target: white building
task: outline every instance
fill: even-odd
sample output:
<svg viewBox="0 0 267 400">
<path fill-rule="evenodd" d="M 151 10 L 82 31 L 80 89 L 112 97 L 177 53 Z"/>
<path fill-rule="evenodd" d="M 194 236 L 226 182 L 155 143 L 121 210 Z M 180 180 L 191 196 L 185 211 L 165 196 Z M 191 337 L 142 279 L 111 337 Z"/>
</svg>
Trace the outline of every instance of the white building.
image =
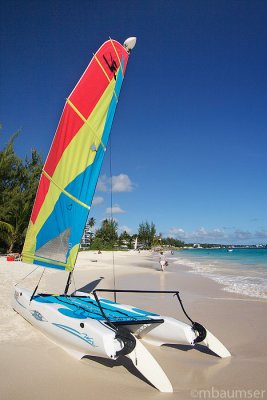
<svg viewBox="0 0 267 400">
<path fill-rule="evenodd" d="M 84 230 L 83 235 L 81 240 L 80 247 L 84 249 L 84 248 L 88 248 L 90 245 L 92 238 L 94 234 L 91 230 L 89 226 L 89 221 L 87 221 Z"/>
</svg>

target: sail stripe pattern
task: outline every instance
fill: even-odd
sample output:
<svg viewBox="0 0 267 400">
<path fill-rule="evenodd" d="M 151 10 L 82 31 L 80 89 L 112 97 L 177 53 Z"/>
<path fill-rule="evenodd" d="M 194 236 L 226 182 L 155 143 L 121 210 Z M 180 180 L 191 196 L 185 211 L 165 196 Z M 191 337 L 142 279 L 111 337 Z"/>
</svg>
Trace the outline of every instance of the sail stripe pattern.
<svg viewBox="0 0 267 400">
<path fill-rule="evenodd" d="M 101 63 L 105 74 L 94 58 L 92 60 L 66 102 L 51 148 L 44 166 L 44 171 L 41 177 L 22 254 L 23 261 L 53 268 L 72 270 L 75 263 L 83 230 L 92 201 L 109 136 L 128 60 L 128 53 L 119 42 L 109 40 L 102 45 L 96 54 Z"/>
</svg>

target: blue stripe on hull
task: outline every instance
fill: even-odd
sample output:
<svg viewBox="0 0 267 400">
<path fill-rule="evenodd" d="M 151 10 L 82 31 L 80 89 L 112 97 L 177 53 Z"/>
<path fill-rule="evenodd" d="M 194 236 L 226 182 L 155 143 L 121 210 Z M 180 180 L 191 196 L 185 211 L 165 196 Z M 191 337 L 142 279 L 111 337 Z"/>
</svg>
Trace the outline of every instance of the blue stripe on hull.
<svg viewBox="0 0 267 400">
<path fill-rule="evenodd" d="M 34 300 L 41 303 L 54 304 L 58 304 L 65 307 L 57 309 L 61 314 L 71 318 L 83 319 L 90 318 L 102 321 L 104 320 L 98 305 L 96 301 L 87 297 L 71 297 L 71 298 L 64 296 L 45 296 L 39 295 L 34 297 Z M 152 316 L 160 316 L 157 314 L 151 313 L 147 311 L 134 308 L 130 310 L 123 309 L 120 304 L 103 299 L 100 302 L 108 319 L 114 322 L 123 321 L 135 321 L 138 323 L 139 320 L 150 320 Z"/>
</svg>

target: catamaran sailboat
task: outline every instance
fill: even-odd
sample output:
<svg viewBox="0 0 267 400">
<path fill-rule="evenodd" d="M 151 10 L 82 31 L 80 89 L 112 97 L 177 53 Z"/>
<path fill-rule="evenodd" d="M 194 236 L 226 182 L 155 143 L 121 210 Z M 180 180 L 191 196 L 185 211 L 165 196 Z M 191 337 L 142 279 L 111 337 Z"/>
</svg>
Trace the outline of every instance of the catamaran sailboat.
<svg viewBox="0 0 267 400">
<path fill-rule="evenodd" d="M 190 323 L 188 324 L 167 316 L 163 316 L 128 305 L 116 302 L 116 295 L 113 302 L 99 295 L 104 292 L 125 292 L 124 290 L 96 289 L 89 293 L 77 291 L 69 296 L 68 292 L 85 223 L 89 213 L 102 162 L 107 146 L 109 135 L 130 53 L 136 42 L 136 38 L 132 37 L 125 41 L 123 45 L 112 39 L 107 40 L 94 55 L 87 68 L 67 100 L 50 150 L 41 175 L 22 254 L 23 262 L 70 272 L 65 290 L 61 295 L 56 294 L 38 293 L 38 284 L 33 292 L 16 285 L 12 308 L 75 357 L 80 359 L 86 355 L 102 357 L 115 360 L 123 356 L 129 357 L 134 365 L 152 385 L 162 392 L 173 392 L 172 386 L 168 378 L 158 363 L 146 348 L 144 343 L 160 346 L 164 344 L 189 344 L 193 346 L 198 342 L 206 346 L 220 357 L 229 357 L 230 353 L 219 340 L 200 324 L 190 319 L 184 308 L 178 291 L 154 291 L 154 293 L 171 293 L 175 295 Z M 131 290 L 137 293 L 145 291 Z"/>
</svg>

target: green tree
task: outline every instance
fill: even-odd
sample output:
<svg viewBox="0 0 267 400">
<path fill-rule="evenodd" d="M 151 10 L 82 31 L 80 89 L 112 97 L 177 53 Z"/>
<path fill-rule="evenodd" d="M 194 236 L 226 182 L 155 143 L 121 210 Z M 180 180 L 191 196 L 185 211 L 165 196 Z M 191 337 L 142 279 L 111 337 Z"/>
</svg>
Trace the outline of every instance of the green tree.
<svg viewBox="0 0 267 400">
<path fill-rule="evenodd" d="M 8 142 L 4 149 L 0 151 L 0 220 L 2 223 L 1 235 L 2 245 L 7 252 L 17 251 L 21 251 L 30 217 L 32 207 L 36 192 L 40 174 L 42 169 L 42 162 L 41 157 L 36 150 L 32 150 L 31 157 L 26 158 L 24 162 L 14 153 L 14 141 L 19 133 L 15 133 Z"/>
<path fill-rule="evenodd" d="M 90 245 L 91 250 L 100 250 L 104 249 L 104 244 L 100 238 L 94 238 L 92 242 L 91 243 L 91 247 Z"/>
<path fill-rule="evenodd" d="M 119 243 L 120 247 L 122 245 L 128 245 L 126 246 L 130 247 L 131 241 L 131 236 L 127 233 L 129 232 L 125 231 L 121 233 L 119 237 Z"/>
<path fill-rule="evenodd" d="M 98 246 L 101 242 L 102 248 L 108 249 L 108 248 L 112 249 L 118 238 L 118 233 L 117 235 L 118 227 L 118 223 L 113 219 L 105 219 L 102 223 L 101 228 L 96 231 L 95 238 L 93 241 L 91 248 L 95 248 L 95 243 L 97 239 Z"/>
<path fill-rule="evenodd" d="M 11 240 L 13 233 L 13 226 L 6 222 L 2 221 L 0 221 L 0 243 L 2 248 L 0 250 L 4 251 L 4 248 L 7 248 L 8 245 L 8 248 L 11 244 Z"/>
<path fill-rule="evenodd" d="M 152 244 L 153 244 L 154 238 L 156 234 L 156 228 L 154 223 L 152 222 L 149 224 L 147 221 L 140 224 L 139 223 L 138 233 L 138 237 L 139 239 L 146 247 L 151 248 Z"/>
<path fill-rule="evenodd" d="M 91 230 L 93 228 L 96 222 L 95 218 L 91 217 L 89 220 L 89 223 L 88 224 Z"/>
<path fill-rule="evenodd" d="M 184 247 L 185 243 L 185 242 L 182 241 L 174 238 L 168 237 L 166 238 L 162 238 L 162 244 L 166 246 L 173 247 Z"/>
<path fill-rule="evenodd" d="M 96 221 L 95 218 L 91 217 L 88 222 L 88 223 L 90 230 L 90 237 L 89 242 L 90 240 L 90 246 L 92 242 L 93 232 L 92 234 L 92 229 L 95 225 Z M 98 248 L 99 250 L 101 249 L 99 248 Z"/>
</svg>

